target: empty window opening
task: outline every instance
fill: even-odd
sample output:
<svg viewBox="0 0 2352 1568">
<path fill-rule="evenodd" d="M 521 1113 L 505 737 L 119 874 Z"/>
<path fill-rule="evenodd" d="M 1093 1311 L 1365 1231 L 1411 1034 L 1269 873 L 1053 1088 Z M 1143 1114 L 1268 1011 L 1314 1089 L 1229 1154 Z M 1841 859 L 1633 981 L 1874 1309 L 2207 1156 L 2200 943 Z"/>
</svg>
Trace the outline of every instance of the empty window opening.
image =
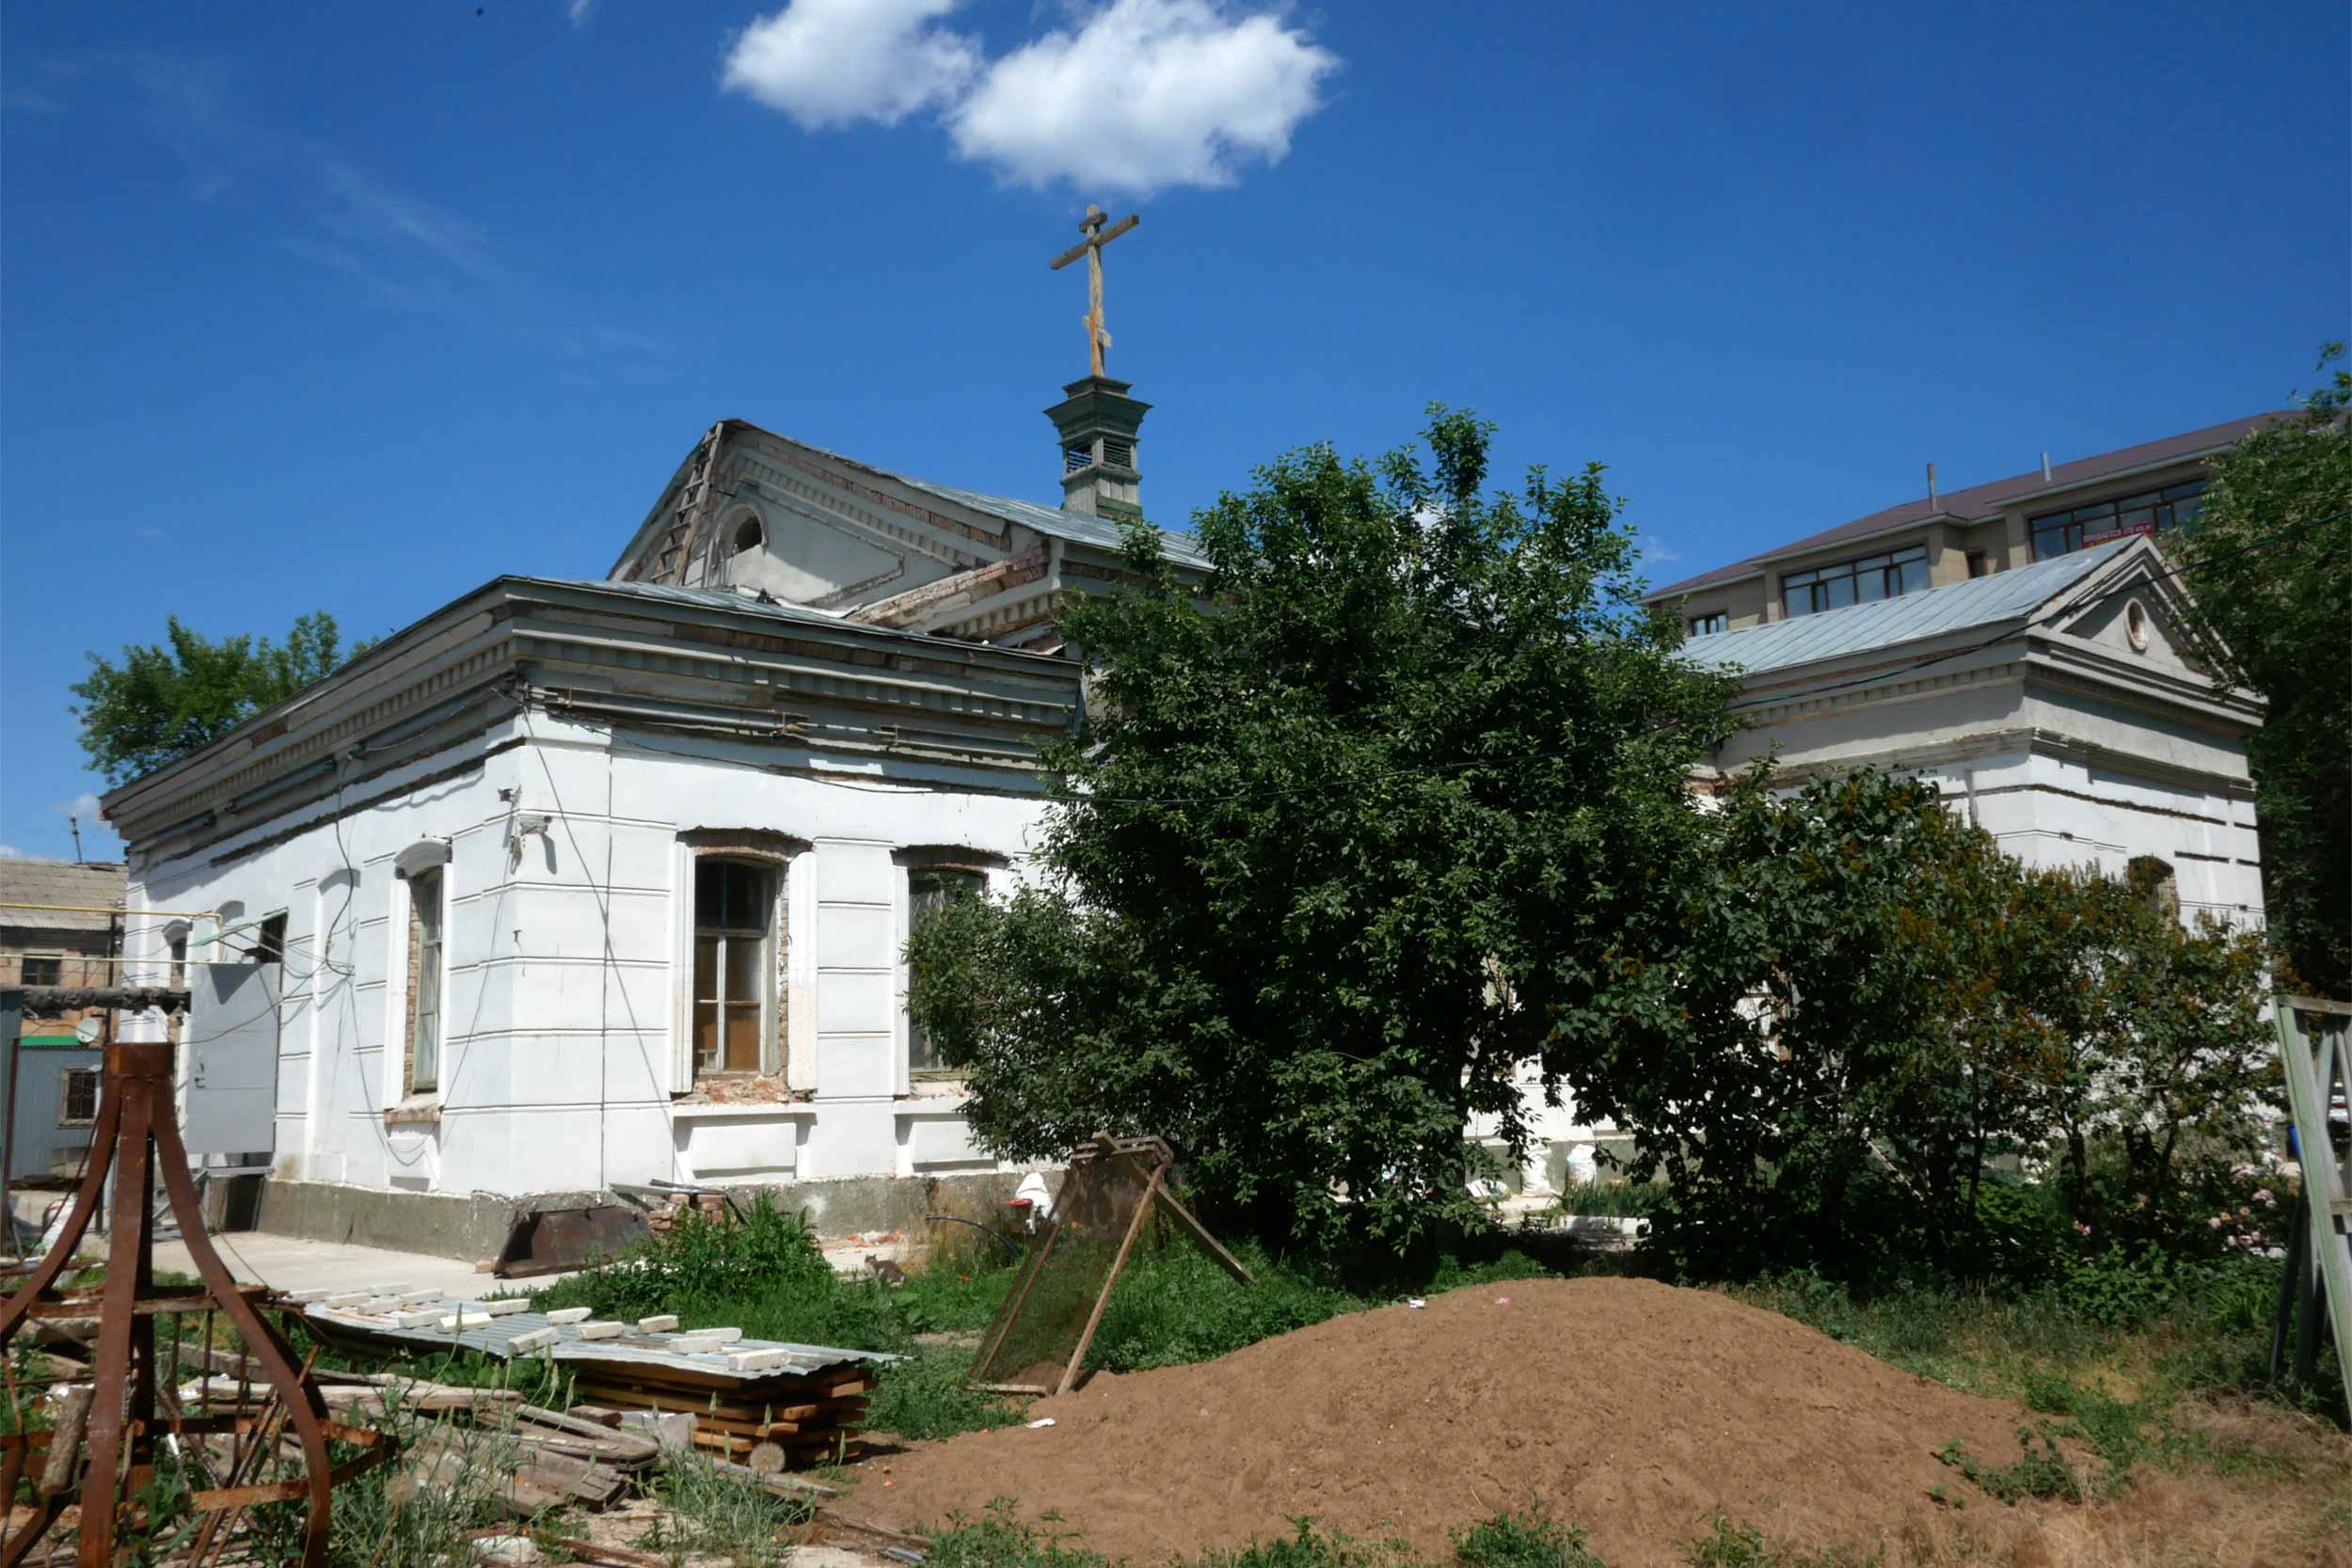
<svg viewBox="0 0 2352 1568">
<path fill-rule="evenodd" d="M 250 953 L 256 963 L 283 965 L 286 953 L 287 915 L 282 911 L 264 918 L 258 927 Z"/>
<path fill-rule="evenodd" d="M 972 867 L 942 866 L 917 866 L 909 871 L 909 930 L 915 929 L 928 918 L 958 898 L 980 895 L 986 889 L 986 873 Z M 936 1045 L 927 1029 L 911 1018 L 909 1022 L 909 1069 L 914 1074 L 946 1070 Z"/>
<path fill-rule="evenodd" d="M 1966 560 L 1969 578 L 1976 578 L 1988 575 L 1991 569 L 1988 552 L 1984 550 L 1971 550 L 1966 553 Z"/>
<path fill-rule="evenodd" d="M 2127 867 L 2127 879 L 2134 891 L 2158 911 L 2177 917 L 2181 909 L 2177 877 L 2174 866 L 2155 856 L 2144 855 L 2131 859 Z"/>
<path fill-rule="evenodd" d="M 408 955 L 408 998 L 403 1087 L 406 1095 L 437 1089 L 439 1050 L 442 1037 L 442 979 L 445 921 L 444 876 L 439 868 L 415 872 L 406 879 L 409 890 Z"/>
<path fill-rule="evenodd" d="M 774 868 L 766 863 L 705 855 L 695 861 L 694 942 L 691 998 L 696 1073 L 761 1071 L 773 1011 L 774 930 L 778 879 Z"/>
<path fill-rule="evenodd" d="M 764 529 L 758 517 L 753 516 L 743 520 L 735 531 L 733 545 L 733 552 L 738 555 L 760 548 L 764 542 Z"/>
<path fill-rule="evenodd" d="M 58 1120 L 61 1126 L 86 1126 L 94 1123 L 97 1117 L 101 1085 L 101 1070 L 94 1068 L 67 1068 L 63 1075 Z"/>
</svg>

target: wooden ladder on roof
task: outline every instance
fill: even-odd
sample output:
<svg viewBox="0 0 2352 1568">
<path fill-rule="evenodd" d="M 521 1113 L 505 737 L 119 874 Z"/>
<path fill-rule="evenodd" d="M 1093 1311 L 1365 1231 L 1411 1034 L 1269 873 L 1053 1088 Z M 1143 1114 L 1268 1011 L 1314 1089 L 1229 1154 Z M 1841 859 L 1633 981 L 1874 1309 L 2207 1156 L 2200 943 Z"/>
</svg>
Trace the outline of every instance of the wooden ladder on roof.
<svg viewBox="0 0 2352 1568">
<path fill-rule="evenodd" d="M 2315 1373 L 2324 1302 L 2352 1407 L 2352 1127 L 2346 1121 L 2352 1092 L 2352 1003 L 2280 994 L 2274 999 L 2283 1076 L 2292 1117 L 2292 1150 L 2302 1170 L 2301 1191 L 2270 1345 L 2269 1372 L 2275 1382 L 2282 1370 L 2288 1323 L 2296 1324 L 2291 1386 L 2301 1387 Z"/>
</svg>

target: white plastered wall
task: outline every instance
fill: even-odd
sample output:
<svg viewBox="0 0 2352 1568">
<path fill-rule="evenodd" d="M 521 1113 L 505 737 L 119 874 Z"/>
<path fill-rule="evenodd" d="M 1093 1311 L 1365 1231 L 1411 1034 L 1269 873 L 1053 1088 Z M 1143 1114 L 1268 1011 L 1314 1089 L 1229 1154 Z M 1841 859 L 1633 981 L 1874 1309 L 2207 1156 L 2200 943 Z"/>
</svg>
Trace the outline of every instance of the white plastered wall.
<svg viewBox="0 0 2352 1568">
<path fill-rule="evenodd" d="M 906 870 L 893 852 L 908 846 L 965 846 L 1025 872 L 1042 807 L 1035 797 L 995 792 L 1000 776 L 890 768 L 827 780 L 771 769 L 811 762 L 732 741 L 663 736 L 644 746 L 536 713 L 468 748 L 522 740 L 469 770 L 350 810 L 293 830 L 282 820 L 177 860 L 133 867 L 135 906 L 290 911 L 274 1166 L 281 1176 L 421 1192 L 564 1193 L 655 1179 L 768 1181 L 996 1168 L 968 1139 L 954 1085 L 908 1082 L 905 999 Z M 678 951 L 691 904 L 691 857 L 679 853 L 679 833 L 693 830 L 767 832 L 804 843 L 787 874 L 782 1053 L 798 1101 L 704 1105 L 678 1099 Z M 400 1103 L 407 911 L 395 859 L 431 840 L 446 840 L 446 979 L 439 1086 L 429 1106 Z M 160 925 L 143 940 L 159 973 L 165 957 Z M 412 776 L 449 769 L 453 753 L 418 763 Z"/>
</svg>

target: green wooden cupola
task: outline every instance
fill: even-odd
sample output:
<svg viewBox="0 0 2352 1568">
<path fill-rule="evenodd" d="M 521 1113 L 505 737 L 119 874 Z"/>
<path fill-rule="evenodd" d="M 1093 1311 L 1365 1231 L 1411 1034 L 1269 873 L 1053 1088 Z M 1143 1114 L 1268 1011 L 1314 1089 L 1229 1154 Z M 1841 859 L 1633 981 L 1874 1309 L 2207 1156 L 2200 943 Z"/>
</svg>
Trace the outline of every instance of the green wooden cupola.
<svg viewBox="0 0 2352 1568">
<path fill-rule="evenodd" d="M 1060 443 L 1064 508 L 1118 521 L 1141 519 L 1136 446 L 1140 425 L 1151 405 L 1127 395 L 1132 384 L 1094 373 L 1066 386 L 1066 399 L 1044 411 L 1056 425 Z"/>
</svg>

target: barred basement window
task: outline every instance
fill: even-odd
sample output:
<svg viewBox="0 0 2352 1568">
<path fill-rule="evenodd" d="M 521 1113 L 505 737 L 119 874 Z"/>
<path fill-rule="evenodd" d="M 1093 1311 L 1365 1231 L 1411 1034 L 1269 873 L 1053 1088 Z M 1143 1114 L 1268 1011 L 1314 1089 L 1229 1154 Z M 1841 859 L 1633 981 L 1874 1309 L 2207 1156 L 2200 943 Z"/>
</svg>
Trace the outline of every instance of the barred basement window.
<svg viewBox="0 0 2352 1568">
<path fill-rule="evenodd" d="M 60 1126 L 86 1126 L 94 1123 L 98 1111 L 101 1079 L 100 1069 L 92 1068 L 69 1068 L 64 1070 L 58 1121 Z"/>
</svg>

